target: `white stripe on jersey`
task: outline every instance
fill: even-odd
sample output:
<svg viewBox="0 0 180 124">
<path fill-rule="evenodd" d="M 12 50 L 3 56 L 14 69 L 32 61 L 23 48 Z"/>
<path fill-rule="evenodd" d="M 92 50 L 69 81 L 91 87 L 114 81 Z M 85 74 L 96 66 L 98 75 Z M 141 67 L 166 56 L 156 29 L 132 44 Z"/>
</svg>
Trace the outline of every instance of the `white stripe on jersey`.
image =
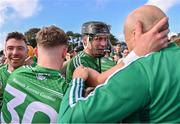
<svg viewBox="0 0 180 124">
<path fill-rule="evenodd" d="M 82 64 L 81 61 L 81 57 L 85 54 L 82 52 L 76 56 L 73 60 L 74 67 L 76 68 Z"/>
<path fill-rule="evenodd" d="M 75 78 L 77 79 L 73 79 L 72 86 L 70 90 L 69 100 L 69 104 L 71 108 L 72 107 L 76 104 L 79 99 L 82 99 L 82 94 L 84 85 L 83 81 L 84 83 L 83 79 L 79 78 Z"/>
</svg>

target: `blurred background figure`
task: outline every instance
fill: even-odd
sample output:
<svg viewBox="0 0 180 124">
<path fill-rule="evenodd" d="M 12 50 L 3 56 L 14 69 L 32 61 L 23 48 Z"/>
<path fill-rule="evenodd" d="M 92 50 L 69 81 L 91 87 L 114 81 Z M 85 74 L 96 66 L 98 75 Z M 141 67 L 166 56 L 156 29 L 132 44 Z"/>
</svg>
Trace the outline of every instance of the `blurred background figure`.
<svg viewBox="0 0 180 124">
<path fill-rule="evenodd" d="M 116 63 L 119 62 L 117 61 L 123 57 L 122 51 L 122 48 L 121 43 L 117 43 L 114 47 L 114 51 L 112 53 L 113 58 Z"/>
<path fill-rule="evenodd" d="M 122 55 L 122 50 L 121 43 L 117 43 L 115 47 L 115 52 L 114 50 L 115 54 L 116 55 L 120 57 L 120 58 L 124 57 Z"/>
<path fill-rule="evenodd" d="M 123 51 L 123 58 L 125 58 L 129 53 L 128 47 L 127 49 L 126 47 Z"/>
<path fill-rule="evenodd" d="M 116 65 L 116 63 L 110 55 L 111 53 L 111 48 L 110 47 L 106 49 L 105 52 L 105 56 L 101 58 L 101 68 L 102 72 L 106 71 L 115 65 Z"/>
<path fill-rule="evenodd" d="M 122 55 L 123 57 L 117 60 L 117 63 L 120 63 L 129 53 L 129 51 L 127 47 L 125 47 L 122 53 Z"/>
<path fill-rule="evenodd" d="M 3 66 L 6 59 L 3 51 L 4 50 L 1 50 L 0 53 L 0 67 L 2 64 Z"/>
<path fill-rule="evenodd" d="M 78 45 L 80 46 L 76 46 L 74 49 L 73 57 L 78 54 L 78 52 L 85 50 L 84 49 L 83 45 Z"/>
<path fill-rule="evenodd" d="M 36 65 L 36 63 L 33 58 L 34 58 L 34 48 L 30 45 L 27 46 L 28 50 L 28 56 L 26 60 L 25 61 L 25 65 L 29 65 L 34 66 Z"/>
<path fill-rule="evenodd" d="M 121 60 L 122 56 L 121 56 L 117 53 L 115 53 L 114 57 L 113 55 L 113 60 L 117 63 L 120 58 Z"/>
<path fill-rule="evenodd" d="M 180 45 L 180 33 L 179 33 L 176 35 L 171 36 L 170 41 L 172 42 L 176 42 L 179 47 Z"/>
</svg>

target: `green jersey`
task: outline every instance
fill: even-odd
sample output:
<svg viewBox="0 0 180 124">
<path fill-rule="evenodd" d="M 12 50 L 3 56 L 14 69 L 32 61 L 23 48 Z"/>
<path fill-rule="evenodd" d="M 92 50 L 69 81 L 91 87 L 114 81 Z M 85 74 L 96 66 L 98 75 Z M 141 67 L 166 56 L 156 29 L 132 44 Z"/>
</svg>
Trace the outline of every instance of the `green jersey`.
<svg viewBox="0 0 180 124">
<path fill-rule="evenodd" d="M 64 94 L 67 87 L 65 80 L 58 71 L 41 67 L 38 66 L 34 67 L 28 66 L 24 66 L 22 67 L 17 69 L 12 73 L 7 82 L 7 84 L 4 93 L 3 100 L 3 104 L 1 116 L 1 121 L 4 123 L 56 123 L 57 121 L 57 114 L 58 114 L 62 98 Z"/>
<path fill-rule="evenodd" d="M 111 57 L 102 57 L 101 60 L 101 66 L 102 72 L 106 71 L 117 64 L 115 63 L 117 62 L 113 61 L 113 59 Z"/>
<path fill-rule="evenodd" d="M 8 71 L 8 66 L 6 65 L 4 65 L 0 67 L 0 110 L 2 106 L 3 94 L 6 84 L 7 80 L 10 75 L 10 73 Z"/>
<path fill-rule="evenodd" d="M 168 48 L 162 50 L 141 58 L 120 69 L 115 72 L 106 80 L 104 84 L 100 85 L 84 99 L 83 94 L 82 96 L 84 81 L 80 78 L 73 79 L 72 84 L 67 90 L 65 95 L 61 104 L 60 114 L 58 118 L 59 121 L 65 123 L 74 122 L 72 123 L 79 122 L 83 123 L 86 122 L 126 122 L 156 122 L 160 123 L 165 122 L 179 123 L 180 121 L 180 65 L 179 61 L 180 57 L 180 48 L 174 44 L 170 44 Z"/>
<path fill-rule="evenodd" d="M 0 64 L 0 67 L 4 66 L 4 64 Z"/>
<path fill-rule="evenodd" d="M 71 82 L 73 73 L 76 68 L 81 65 L 86 66 L 84 67 L 89 67 L 99 72 L 101 71 L 101 67 L 98 63 L 98 59 L 95 58 L 87 54 L 83 51 L 82 51 L 78 53 L 75 57 L 71 59 L 67 66 L 66 73 L 66 79 L 69 84 Z"/>
<path fill-rule="evenodd" d="M 33 56 L 33 61 L 34 63 L 32 65 L 34 68 L 37 64 L 37 57 L 35 56 Z"/>
</svg>

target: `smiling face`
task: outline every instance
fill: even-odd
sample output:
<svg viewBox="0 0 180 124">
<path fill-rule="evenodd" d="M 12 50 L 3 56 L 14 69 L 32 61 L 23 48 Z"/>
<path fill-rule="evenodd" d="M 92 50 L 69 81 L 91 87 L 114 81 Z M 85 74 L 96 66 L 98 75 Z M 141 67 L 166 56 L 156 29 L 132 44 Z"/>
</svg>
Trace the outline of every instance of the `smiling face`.
<svg viewBox="0 0 180 124">
<path fill-rule="evenodd" d="M 18 40 L 14 38 L 10 38 L 10 39 L 6 41 L 5 48 L 5 55 L 7 59 L 8 65 L 8 69 L 12 70 L 11 71 L 23 65 L 25 60 L 27 57 L 27 46 L 24 40 Z"/>
</svg>

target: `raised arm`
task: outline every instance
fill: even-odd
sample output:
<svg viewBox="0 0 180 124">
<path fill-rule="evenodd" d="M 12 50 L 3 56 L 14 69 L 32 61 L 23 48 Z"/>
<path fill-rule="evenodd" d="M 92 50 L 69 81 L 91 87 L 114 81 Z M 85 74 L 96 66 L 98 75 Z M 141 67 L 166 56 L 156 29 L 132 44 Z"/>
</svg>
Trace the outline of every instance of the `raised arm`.
<svg viewBox="0 0 180 124">
<path fill-rule="evenodd" d="M 97 84 L 101 84 L 101 83 L 105 82 L 106 79 L 113 73 L 117 70 L 121 68 L 125 65 L 128 64 L 133 61 L 139 58 L 140 57 L 145 55 L 151 52 L 160 50 L 161 49 L 165 47 L 167 47 L 168 43 L 168 37 L 169 29 L 167 29 L 161 30 L 167 25 L 168 21 L 168 19 L 169 18 L 165 17 L 161 19 L 152 29 L 145 33 L 142 32 L 143 27 L 142 26 L 141 22 L 137 22 L 136 24 L 135 35 L 135 47 L 124 60 L 119 63 L 110 69 L 100 74 L 97 78 Z"/>
</svg>

